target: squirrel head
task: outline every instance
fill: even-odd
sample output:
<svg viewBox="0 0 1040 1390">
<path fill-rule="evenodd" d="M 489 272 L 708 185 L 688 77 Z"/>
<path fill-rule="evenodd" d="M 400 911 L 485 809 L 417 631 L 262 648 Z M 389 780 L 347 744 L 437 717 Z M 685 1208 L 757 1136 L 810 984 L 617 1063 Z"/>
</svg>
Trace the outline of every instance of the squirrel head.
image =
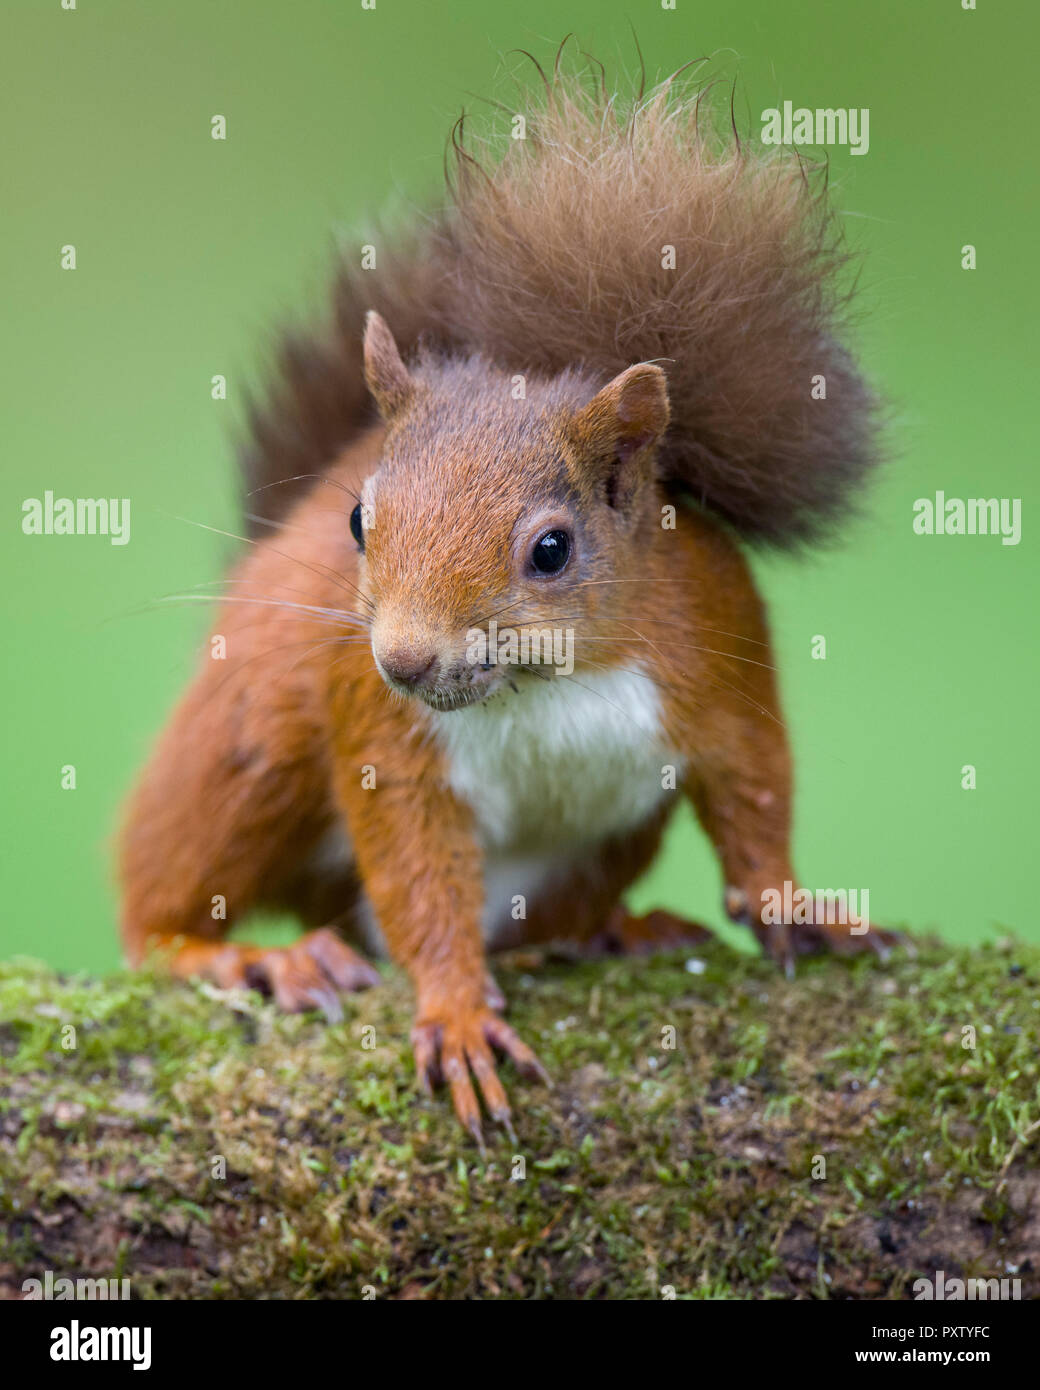
<svg viewBox="0 0 1040 1390">
<path fill-rule="evenodd" d="M 379 466 L 366 482 L 350 526 L 361 553 L 360 582 L 373 607 L 372 646 L 377 667 L 390 688 L 443 710 L 462 707 L 539 679 L 554 679 L 584 665 L 617 664 L 626 648 L 606 645 L 612 617 L 624 610 L 627 588 L 640 577 L 640 557 L 660 522 L 656 451 L 668 425 L 669 409 L 664 372 L 654 364 L 636 364 L 603 386 L 583 371 L 569 369 L 554 378 L 511 376 L 480 357 L 446 358 L 427 353 L 406 367 L 388 325 L 375 312 L 368 314 L 364 347 L 365 379 L 387 427 Z"/>
</svg>

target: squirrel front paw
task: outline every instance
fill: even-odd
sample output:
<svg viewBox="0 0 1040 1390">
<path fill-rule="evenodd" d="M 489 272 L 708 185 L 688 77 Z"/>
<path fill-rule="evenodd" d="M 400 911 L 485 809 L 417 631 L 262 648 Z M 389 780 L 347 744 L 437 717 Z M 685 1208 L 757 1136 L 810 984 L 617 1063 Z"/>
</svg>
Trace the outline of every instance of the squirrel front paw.
<svg viewBox="0 0 1040 1390">
<path fill-rule="evenodd" d="M 854 930 L 846 924 L 824 922 L 788 923 L 773 924 L 756 932 L 760 943 L 790 978 L 794 973 L 794 964 L 797 957 L 825 953 L 852 955 L 866 952 L 875 954 L 881 961 L 886 961 L 894 947 L 906 944 L 905 939 L 900 933 L 865 923 Z"/>
<path fill-rule="evenodd" d="M 508 1099 L 496 1072 L 492 1047 L 508 1056 L 525 1076 L 551 1085 L 548 1075 L 535 1053 L 493 1009 L 483 1006 L 460 1010 L 438 1009 L 424 1012 L 413 1027 L 412 1040 L 418 1079 L 423 1090 L 429 1095 L 435 1085 L 445 1082 L 449 1086 L 457 1118 L 475 1140 L 482 1154 L 484 1149 L 479 1100 L 473 1083 L 475 1079 L 490 1117 L 504 1128 L 512 1141 L 516 1142 Z"/>
<path fill-rule="evenodd" d="M 812 895 L 800 910 L 804 919 L 770 921 L 753 913 L 750 906 L 752 901 L 765 903 L 770 891 L 748 893 L 730 888 L 726 895 L 726 910 L 731 919 L 751 926 L 762 950 L 769 954 L 789 978 L 793 977 L 796 958 L 802 956 L 828 952 L 845 956 L 871 951 L 884 962 L 894 947 L 910 945 L 902 934 L 862 921 L 833 919 L 824 908 L 820 909 Z"/>
</svg>

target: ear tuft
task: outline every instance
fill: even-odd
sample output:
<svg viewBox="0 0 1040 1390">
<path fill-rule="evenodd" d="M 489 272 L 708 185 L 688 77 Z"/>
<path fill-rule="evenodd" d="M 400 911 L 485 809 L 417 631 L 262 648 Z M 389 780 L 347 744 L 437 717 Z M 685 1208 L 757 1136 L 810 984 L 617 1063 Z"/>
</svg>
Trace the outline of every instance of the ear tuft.
<svg viewBox="0 0 1040 1390">
<path fill-rule="evenodd" d="M 403 361 L 392 333 L 385 321 L 375 310 L 366 314 L 363 354 L 365 380 L 383 418 L 387 422 L 404 407 L 413 392 L 413 382 Z"/>
<path fill-rule="evenodd" d="M 629 368 L 609 382 L 575 417 L 574 428 L 580 442 L 597 450 L 609 450 L 622 461 L 658 442 L 667 428 L 670 416 L 665 373 L 659 366 L 641 362 Z"/>
</svg>

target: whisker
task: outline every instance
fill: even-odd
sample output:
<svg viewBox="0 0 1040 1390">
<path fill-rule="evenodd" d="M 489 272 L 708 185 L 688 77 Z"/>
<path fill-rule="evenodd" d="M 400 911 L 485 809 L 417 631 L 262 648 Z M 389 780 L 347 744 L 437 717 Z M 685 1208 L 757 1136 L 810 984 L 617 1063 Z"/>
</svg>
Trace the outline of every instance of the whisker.
<svg viewBox="0 0 1040 1390">
<path fill-rule="evenodd" d="M 324 639 L 317 643 L 304 653 L 284 672 L 277 679 L 282 679 L 293 671 L 303 661 L 314 652 L 329 646 L 346 645 L 360 641 L 364 641 L 367 647 L 368 639 L 351 635 Z M 340 659 L 345 659 L 354 653 L 348 652 Z"/>
<path fill-rule="evenodd" d="M 369 619 L 365 616 L 350 614 L 343 610 L 300 604 L 289 601 L 261 598 L 250 598 L 231 595 L 211 595 L 192 593 L 165 595 L 155 602 L 209 602 L 218 604 L 231 603 L 238 603 L 277 607 L 306 613 L 339 621 L 367 627 Z"/>
<path fill-rule="evenodd" d="M 374 604 L 343 576 L 320 562 L 321 571 L 299 557 L 272 547 L 272 552 L 291 561 L 298 563 L 320 578 L 331 578 L 337 585 L 355 596 L 374 610 Z M 186 524 L 254 546 L 258 546 L 262 543 L 254 538 L 243 536 L 175 514 L 162 513 Z M 327 571 L 323 576 L 321 570 Z"/>
<path fill-rule="evenodd" d="M 294 605 L 265 597 L 247 598 L 224 594 L 190 593 L 161 595 L 142 604 L 110 614 L 97 621 L 101 628 L 119 620 L 153 614 L 160 604 L 175 603 L 207 602 L 221 604 L 227 602 L 265 603 L 288 608 L 295 606 L 317 614 L 325 613 L 366 626 L 370 624 L 370 616 L 346 610 L 332 609 L 320 609 L 312 605 Z M 195 590 L 221 584 L 237 584 L 254 583 L 255 581 L 229 578 L 202 582 L 190 588 Z M 292 593 L 307 594 L 307 590 L 280 585 L 274 587 Z"/>
<path fill-rule="evenodd" d="M 337 479 L 333 478 L 326 474 L 306 473 L 276 480 L 249 491 L 245 496 L 251 496 L 274 487 L 280 486 L 307 479 L 312 479 L 338 488 L 359 503 L 361 499 L 353 490 Z"/>
<path fill-rule="evenodd" d="M 482 617 L 475 620 L 473 626 L 479 626 L 511 608 L 513 608 L 524 602 L 524 598 L 520 598 Z"/>
<path fill-rule="evenodd" d="M 709 632 L 743 642 L 768 648 L 769 644 L 764 641 L 702 624 L 693 625 L 695 631 Z M 526 601 L 526 597 L 521 597 L 475 620 L 473 625 L 478 626 Z M 578 589 L 607 584 L 642 583 L 642 579 L 614 579 L 581 581 L 572 587 Z M 587 615 L 581 615 L 569 620 L 554 614 L 552 619 L 528 619 L 529 624 L 552 621 L 582 621 Z M 657 582 L 699 584 L 701 580 L 675 580 L 661 579 L 647 582 Z"/>
<path fill-rule="evenodd" d="M 186 586 L 193 591 L 213 587 L 219 585 L 243 585 L 247 584 L 256 585 L 257 581 L 249 578 L 228 576 L 202 582 L 194 585 Z M 274 584 L 273 588 L 281 592 L 307 595 L 310 590 L 283 584 Z"/>
<path fill-rule="evenodd" d="M 694 644 L 680 643 L 667 639 L 670 646 L 683 649 L 718 655 L 728 659 L 754 665 L 772 671 L 777 671 L 777 667 L 771 664 Z M 639 636 L 630 638 L 618 637 L 606 637 L 584 636 L 580 639 L 584 642 L 622 642 L 649 641 L 645 637 Z"/>
<path fill-rule="evenodd" d="M 744 692 L 720 678 L 711 682 L 716 689 L 724 688 L 730 691 L 759 712 L 777 724 L 779 728 L 786 730 L 786 725 L 769 710 Z"/>
<path fill-rule="evenodd" d="M 785 728 L 784 724 L 766 708 L 753 699 L 744 692 L 724 681 L 719 676 L 716 688 L 726 688 L 764 715 L 773 720 L 780 728 Z M 637 629 L 627 624 L 622 624 L 622 626 L 626 626 L 639 637 L 648 642 L 661 657 L 665 664 L 669 665 L 667 658 L 663 652 L 654 643 L 650 643 Z M 753 663 L 760 666 L 763 663 Z M 721 655 L 729 655 L 724 653 Z"/>
<path fill-rule="evenodd" d="M 201 582 L 189 587 L 192 591 L 222 585 L 254 585 L 258 582 L 252 579 L 228 577 Z M 371 614 L 361 614 L 354 610 L 348 610 L 328 608 L 319 608 L 314 605 L 305 605 L 310 610 L 316 612 L 321 611 L 358 619 L 367 623 L 371 622 Z M 276 584 L 272 587 L 277 591 L 307 596 L 310 590 L 285 584 Z M 219 602 L 227 595 L 198 595 Z M 161 596 L 166 599 L 183 596 L 176 595 Z M 261 598 L 267 598 L 262 593 Z M 155 600 L 149 607 L 154 605 Z"/>
<path fill-rule="evenodd" d="M 313 537 L 314 532 L 305 527 L 299 526 L 285 521 L 269 519 L 255 512 L 244 512 L 244 518 L 272 529 L 295 532 L 304 536 Z"/>
<path fill-rule="evenodd" d="M 630 631 L 647 643 L 660 657 L 667 668 L 670 664 L 666 655 L 657 644 L 653 642 L 632 625 L 622 622 L 621 626 L 625 627 Z"/>
<path fill-rule="evenodd" d="M 362 642 L 367 643 L 367 639 L 352 634 L 323 639 L 317 643 L 312 643 L 309 637 L 260 651 L 241 659 L 237 659 L 214 688 L 212 693 L 216 694 L 229 681 L 242 674 L 245 668 L 257 661 L 274 658 L 280 653 L 299 646 L 310 644 L 310 650 L 304 653 L 291 665 L 276 674 L 273 678 L 273 684 L 282 680 L 313 651 L 328 645 L 347 645 Z M 346 652 L 344 659 L 354 653 Z"/>
<path fill-rule="evenodd" d="M 580 662 L 582 668 L 590 667 L 610 673 L 616 672 L 621 668 L 603 661 L 595 661 L 582 656 Z M 634 668 L 624 667 L 625 675 L 633 675 L 644 679 L 661 690 L 660 682 L 648 672 Z"/>
</svg>

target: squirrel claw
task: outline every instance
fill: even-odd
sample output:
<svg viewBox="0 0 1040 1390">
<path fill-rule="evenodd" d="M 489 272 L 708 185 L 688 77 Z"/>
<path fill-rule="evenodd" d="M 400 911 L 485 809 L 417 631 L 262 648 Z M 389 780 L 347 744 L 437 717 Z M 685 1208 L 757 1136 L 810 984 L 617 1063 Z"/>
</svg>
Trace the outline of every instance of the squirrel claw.
<svg viewBox="0 0 1040 1390">
<path fill-rule="evenodd" d="M 486 1163 L 487 1155 L 487 1151 L 484 1141 L 482 1128 L 479 1120 L 476 1120 L 466 1126 L 469 1132 L 475 1141 L 481 1160 Z"/>
<path fill-rule="evenodd" d="M 890 959 L 894 950 L 904 950 L 911 958 L 916 957 L 917 951 L 912 939 L 903 932 L 887 929 L 871 924 L 864 939 L 865 947 L 873 950 L 881 962 L 885 963 Z"/>
<path fill-rule="evenodd" d="M 500 1114 L 496 1114 L 493 1118 L 501 1125 L 514 1148 L 517 1148 L 519 1142 L 514 1128 L 512 1124 L 510 1113 L 507 1111 Z"/>
<path fill-rule="evenodd" d="M 505 1010 L 507 1002 L 503 992 L 489 970 L 485 976 L 485 1002 L 488 1008 L 496 1012 L 501 1012 Z"/>
<path fill-rule="evenodd" d="M 305 995 L 323 1014 L 328 1024 L 333 1025 L 340 1023 L 344 1019 L 342 1004 L 337 994 L 330 988 L 314 987 L 305 991 Z"/>
<path fill-rule="evenodd" d="M 794 980 L 795 964 L 799 957 L 831 952 L 835 955 L 860 955 L 867 950 L 884 962 L 896 946 L 913 950 L 912 946 L 900 931 L 891 931 L 871 923 L 859 926 L 831 919 L 826 912 L 820 922 L 811 919 L 807 921 L 758 923 L 741 907 L 756 895 L 730 890 L 727 896 L 727 909 L 734 918 L 751 926 L 762 949 L 770 955 L 789 980 Z"/>
<path fill-rule="evenodd" d="M 499 1016 L 484 1006 L 449 1017 L 421 1019 L 412 1030 L 412 1042 L 419 1085 L 427 1095 L 441 1079 L 448 1084 L 457 1118 L 475 1140 L 483 1157 L 485 1152 L 481 1120 L 481 1098 L 491 1119 L 503 1128 L 515 1146 L 517 1141 L 507 1096 L 496 1072 L 493 1048 L 507 1055 L 523 1074 L 548 1083 L 548 1075 L 535 1054 Z"/>
<path fill-rule="evenodd" d="M 485 1023 L 484 1034 L 488 1041 L 511 1059 L 521 1073 L 530 1079 L 536 1079 L 552 1089 L 551 1078 L 538 1057 L 530 1047 L 522 1041 L 513 1029 L 503 1019 L 493 1016 Z"/>
<path fill-rule="evenodd" d="M 434 1087 L 442 1081 L 438 1059 L 439 1033 L 434 1025 L 416 1025 L 412 1032 L 412 1043 L 418 1083 L 425 1096 L 432 1096 Z"/>
<path fill-rule="evenodd" d="M 799 957 L 829 952 L 840 955 L 858 954 L 865 951 L 874 953 L 880 961 L 887 962 L 894 948 L 905 947 L 912 952 L 913 948 L 903 934 L 871 925 L 864 931 L 850 932 L 848 926 L 825 922 L 813 922 L 788 924 L 780 922 L 756 931 L 759 941 L 788 979 L 794 979 L 796 962 Z"/>
<path fill-rule="evenodd" d="M 339 992 L 366 989 L 380 980 L 378 974 L 372 966 L 343 942 L 331 928 L 322 928 L 308 933 L 290 946 L 262 948 L 232 944 L 224 947 L 217 963 L 218 979 L 223 986 L 241 985 L 257 989 L 272 996 L 278 1007 L 286 1012 L 302 1012 L 315 1008 L 320 1010 L 329 1024 L 341 1023 L 344 1014 Z"/>
</svg>

